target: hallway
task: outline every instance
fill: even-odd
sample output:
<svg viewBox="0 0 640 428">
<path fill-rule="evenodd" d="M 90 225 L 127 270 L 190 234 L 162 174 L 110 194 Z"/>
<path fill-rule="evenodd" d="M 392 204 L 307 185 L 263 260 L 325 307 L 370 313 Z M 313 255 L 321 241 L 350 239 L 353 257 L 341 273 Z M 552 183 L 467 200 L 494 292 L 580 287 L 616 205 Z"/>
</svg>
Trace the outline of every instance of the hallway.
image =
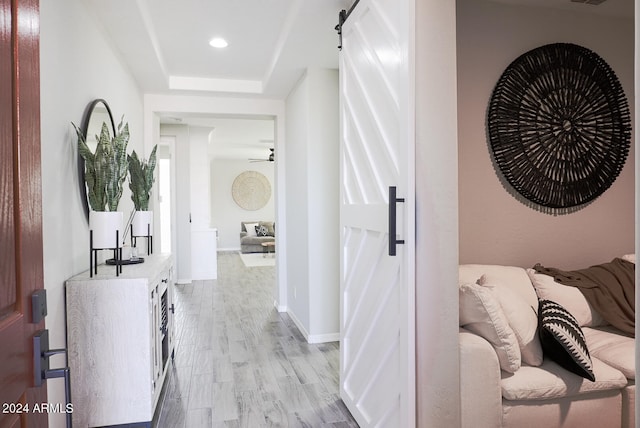
<svg viewBox="0 0 640 428">
<path fill-rule="evenodd" d="M 278 313 L 273 306 L 274 267 L 245 267 L 237 253 L 218 254 L 218 279 L 213 281 L 198 281 L 185 285 L 176 285 L 174 292 L 176 348 L 174 365 L 170 367 L 170 374 L 159 415 L 158 428 L 240 427 L 358 427 L 339 397 L 339 343 L 309 345 L 288 315 Z"/>
</svg>

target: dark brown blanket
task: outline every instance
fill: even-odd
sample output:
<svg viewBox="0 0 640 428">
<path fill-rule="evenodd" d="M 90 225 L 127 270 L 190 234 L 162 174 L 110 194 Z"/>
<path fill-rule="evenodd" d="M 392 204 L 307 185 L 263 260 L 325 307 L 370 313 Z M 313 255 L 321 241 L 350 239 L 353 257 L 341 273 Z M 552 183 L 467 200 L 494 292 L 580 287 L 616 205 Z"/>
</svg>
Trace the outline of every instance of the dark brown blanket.
<svg viewBox="0 0 640 428">
<path fill-rule="evenodd" d="M 610 324 L 631 335 L 635 336 L 635 264 L 622 259 L 616 258 L 610 262 L 575 271 L 565 271 L 555 268 L 549 268 L 536 264 L 533 269 L 539 273 L 552 276 L 556 282 L 566 285 L 577 287 L 584 295 L 589 304 Z"/>
</svg>

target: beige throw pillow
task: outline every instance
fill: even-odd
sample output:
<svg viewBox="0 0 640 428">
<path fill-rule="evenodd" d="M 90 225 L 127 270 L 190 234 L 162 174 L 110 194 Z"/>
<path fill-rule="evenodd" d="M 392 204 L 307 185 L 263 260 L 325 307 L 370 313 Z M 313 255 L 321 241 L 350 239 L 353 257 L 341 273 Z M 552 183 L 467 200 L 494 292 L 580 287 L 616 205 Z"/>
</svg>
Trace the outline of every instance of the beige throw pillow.
<svg viewBox="0 0 640 428">
<path fill-rule="evenodd" d="M 591 307 L 582 293 L 578 288 L 557 283 L 552 276 L 538 273 L 533 269 L 527 269 L 527 272 L 533 284 L 539 299 L 548 300 L 558 303 L 566 309 L 577 321 L 580 327 L 586 326 L 595 327 L 609 324 L 602 318 L 602 316 Z"/>
<path fill-rule="evenodd" d="M 247 236 L 257 236 L 256 227 L 260 224 L 256 223 L 244 223 L 247 234 Z"/>
<path fill-rule="evenodd" d="M 465 283 L 459 286 L 460 308 L 460 325 L 466 329 L 484 338 L 491 343 L 495 350 L 502 370 L 513 373 L 521 367 L 521 353 L 515 333 L 510 326 L 499 302 L 489 287 L 484 287 L 477 284 Z"/>
<path fill-rule="evenodd" d="M 537 331 L 538 318 L 537 315 L 537 308 L 533 308 L 527 304 L 526 299 L 507 287 L 502 287 L 496 288 L 495 284 L 487 281 L 484 274 L 477 282 L 480 285 L 492 289 L 499 302 L 508 322 L 516 337 L 520 349 L 522 362 L 531 366 L 540 366 L 543 361 L 543 352 L 540 340 Z"/>
</svg>

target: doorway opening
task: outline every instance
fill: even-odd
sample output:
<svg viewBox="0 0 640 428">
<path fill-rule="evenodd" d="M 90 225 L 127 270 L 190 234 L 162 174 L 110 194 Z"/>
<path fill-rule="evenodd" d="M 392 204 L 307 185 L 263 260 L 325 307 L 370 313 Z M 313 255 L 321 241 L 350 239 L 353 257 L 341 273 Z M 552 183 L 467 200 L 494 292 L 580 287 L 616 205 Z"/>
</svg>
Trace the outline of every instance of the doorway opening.
<svg viewBox="0 0 640 428">
<path fill-rule="evenodd" d="M 217 263 L 216 253 L 220 251 L 245 252 L 274 252 L 273 247 L 264 247 L 259 244 L 249 248 L 241 244 L 240 237 L 243 224 L 265 222 L 272 224 L 276 222 L 277 167 L 276 120 L 275 116 L 216 115 L 203 113 L 177 114 L 160 114 L 159 134 L 162 148 L 159 164 L 160 174 L 168 177 L 159 177 L 159 197 L 161 234 L 166 237 L 160 243 L 175 253 L 177 282 L 184 284 L 200 278 L 199 270 L 192 261 L 201 259 L 202 252 L 195 247 L 199 241 L 198 234 L 204 230 L 215 231 L 207 240 L 215 242 L 213 254 L 201 262 L 208 265 Z M 263 205 L 247 207 L 239 203 L 233 190 L 234 180 L 247 173 L 262 177 L 266 185 L 267 196 Z M 256 183 L 250 182 L 244 190 L 249 193 L 238 195 L 248 198 L 250 203 L 256 202 Z M 175 176 L 175 185 L 167 185 L 171 175 Z M 278 264 L 277 252 L 271 255 L 274 264 Z"/>
</svg>

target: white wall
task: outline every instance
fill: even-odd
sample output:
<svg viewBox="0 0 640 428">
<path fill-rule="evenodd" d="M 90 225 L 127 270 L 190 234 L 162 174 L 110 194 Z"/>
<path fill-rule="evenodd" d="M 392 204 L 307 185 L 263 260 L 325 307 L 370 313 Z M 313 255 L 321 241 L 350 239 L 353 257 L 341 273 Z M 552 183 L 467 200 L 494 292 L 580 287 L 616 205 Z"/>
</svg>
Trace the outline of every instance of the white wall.
<svg viewBox="0 0 640 428">
<path fill-rule="evenodd" d="M 64 280 L 89 268 L 88 243 L 88 226 L 80 200 L 76 163 L 76 137 L 71 122 L 80 125 L 85 107 L 95 98 L 103 98 L 109 103 L 117 124 L 123 114 L 129 124 L 131 135 L 128 149 L 142 152 L 143 122 L 142 96 L 135 81 L 98 28 L 81 0 L 60 0 L 55 2 L 43 1 L 40 5 L 40 30 L 41 118 L 44 266 L 45 286 L 48 296 L 48 314 L 45 325 L 50 332 L 51 347 L 59 348 L 65 347 Z M 48 381 L 50 403 L 64 403 L 64 389 L 62 379 Z M 127 184 L 120 204 L 120 209 L 127 214 L 133 208 Z M 64 427 L 64 415 L 50 414 L 50 427 Z M 64 358 L 54 356 L 52 366 L 63 366 Z"/>
<path fill-rule="evenodd" d="M 491 92 L 504 69 L 520 55 L 534 48 L 551 43 L 562 42 L 578 44 L 594 51 L 610 65 L 619 78 L 630 104 L 632 121 L 634 114 L 634 23 L 632 17 L 625 19 L 539 8 L 507 5 L 488 1 L 458 0 L 458 65 L 459 141 L 460 263 L 486 263 L 509 264 L 529 267 L 538 262 L 567 269 L 577 269 L 604 262 L 634 251 L 634 145 L 632 141 L 630 154 L 623 170 L 611 187 L 590 205 L 574 213 L 556 216 L 539 212 L 524 205 L 505 190 L 493 168 L 487 143 L 486 114 Z"/>
<path fill-rule="evenodd" d="M 456 4 L 452 1 L 416 1 L 416 155 L 416 397 L 417 427 L 447 428 L 460 426 L 460 390 L 458 347 L 458 206 L 457 159 L 458 155 L 456 80 Z"/>
<path fill-rule="evenodd" d="M 308 234 L 309 222 L 307 197 L 308 165 L 308 157 L 307 150 L 308 146 L 309 120 L 308 107 L 310 103 L 308 92 L 308 85 L 305 75 L 293 89 L 286 100 L 286 106 L 287 126 L 286 131 L 287 139 L 286 154 L 288 161 L 286 182 L 288 230 L 290 231 L 286 244 L 289 249 L 287 274 L 289 285 L 287 292 L 287 310 L 308 335 L 310 327 L 310 315 L 308 269 L 309 259 L 309 239 Z"/>
<path fill-rule="evenodd" d="M 190 136 L 189 145 L 190 154 L 191 200 L 192 228 L 199 230 L 211 228 L 210 172 L 210 164 L 209 160 L 208 149 L 210 134 L 213 129 L 207 127 L 189 126 L 189 132 Z"/>
<path fill-rule="evenodd" d="M 309 247 L 309 255 L 308 271 L 310 291 L 310 332 L 320 342 L 324 336 L 328 340 L 335 340 L 339 339 L 340 289 L 340 259 L 339 196 L 340 192 L 339 157 L 340 140 L 338 76 L 338 70 L 318 69 L 309 69 L 307 73 L 310 106 L 309 110 L 307 158 L 308 178 L 307 184 L 308 220 L 307 224 Z"/>
<path fill-rule="evenodd" d="M 175 137 L 175 154 L 176 194 L 174 195 L 176 207 L 176 214 L 171 223 L 176 229 L 176 254 L 174 254 L 174 263 L 176 270 L 177 283 L 189 283 L 191 279 L 191 224 L 190 220 L 191 204 L 191 182 L 190 165 L 191 161 L 190 148 L 190 137 L 189 128 L 184 125 L 161 125 L 159 135 Z M 157 192 L 153 192 L 151 197 L 157 207 Z M 156 216 L 153 224 L 160 224 Z"/>
<path fill-rule="evenodd" d="M 262 162 L 250 163 L 246 160 L 215 159 L 210 162 L 211 168 L 211 211 L 212 215 L 211 226 L 218 229 L 218 251 L 240 250 L 240 221 L 275 221 L 275 202 L 274 163 L 270 162 Z M 263 208 L 253 211 L 246 210 L 238 206 L 233 199 L 231 190 L 233 182 L 238 175 L 248 170 L 260 172 L 270 181 L 272 196 Z"/>
<path fill-rule="evenodd" d="M 287 174 L 287 212 L 289 236 L 287 243 L 289 249 L 288 276 L 290 286 L 288 292 L 288 311 L 300 329 L 310 342 L 337 340 L 339 336 L 339 240 L 339 126 L 338 103 L 338 70 L 309 69 L 288 96 L 286 105 L 287 121 Z"/>
</svg>

